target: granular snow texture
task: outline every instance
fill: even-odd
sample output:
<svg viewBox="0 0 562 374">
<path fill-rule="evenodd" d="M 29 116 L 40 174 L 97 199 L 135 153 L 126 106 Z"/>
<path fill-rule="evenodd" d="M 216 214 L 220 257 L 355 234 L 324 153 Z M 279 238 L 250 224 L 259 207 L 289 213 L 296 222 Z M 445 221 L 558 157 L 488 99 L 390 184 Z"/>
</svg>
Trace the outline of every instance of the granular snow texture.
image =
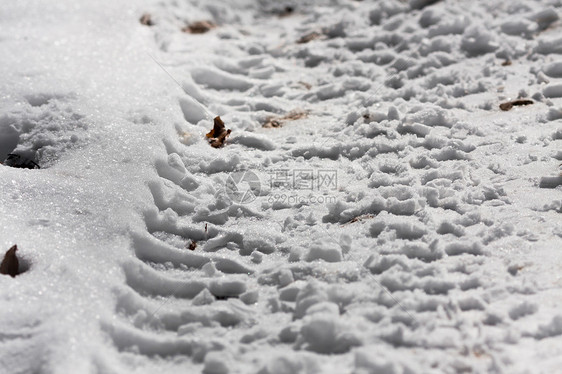
<svg viewBox="0 0 562 374">
<path fill-rule="evenodd" d="M 81 3 L 65 0 L 47 5 L 27 0 L 4 5 L 0 43 L 4 52 L 0 82 L 0 159 L 14 153 L 37 162 L 42 169 L 19 169 L 0 165 L 0 251 L 17 244 L 21 275 L 0 277 L 0 372 L 13 373 L 351 373 L 556 373 L 562 366 L 562 174 L 562 44 L 561 1 L 409 0 L 353 1 L 193 0 L 132 3 L 122 0 Z M 218 115 L 232 131 L 221 148 L 212 148 L 206 136 Z M 500 107 L 521 98 L 527 105 Z"/>
</svg>

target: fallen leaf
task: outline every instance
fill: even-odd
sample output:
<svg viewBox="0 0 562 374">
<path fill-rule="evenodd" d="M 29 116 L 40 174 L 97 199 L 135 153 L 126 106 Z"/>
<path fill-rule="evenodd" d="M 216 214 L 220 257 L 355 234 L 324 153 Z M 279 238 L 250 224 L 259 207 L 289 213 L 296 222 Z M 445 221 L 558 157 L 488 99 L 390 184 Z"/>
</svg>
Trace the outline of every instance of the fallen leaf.
<svg viewBox="0 0 562 374">
<path fill-rule="evenodd" d="M 501 65 L 504 66 L 508 66 L 512 65 L 512 64 L 511 60 L 507 60 L 503 61 Z"/>
<path fill-rule="evenodd" d="M 188 249 L 193 251 L 194 250 L 195 250 L 197 246 L 197 242 L 192 240 L 189 245 L 188 248 Z"/>
<path fill-rule="evenodd" d="M 323 35 L 315 31 L 309 33 L 304 35 L 300 38 L 297 41 L 298 44 L 304 44 L 314 40 L 318 39 Z"/>
<path fill-rule="evenodd" d="M 0 265 L 0 274 L 10 275 L 10 276 L 14 277 L 18 275 L 19 263 L 16 253 L 17 249 L 17 245 L 13 245 L 6 253 Z"/>
<path fill-rule="evenodd" d="M 182 29 L 183 32 L 187 32 L 193 34 L 202 34 L 207 32 L 216 27 L 216 26 L 213 22 L 209 21 L 199 21 L 192 23 Z"/>
<path fill-rule="evenodd" d="M 140 21 L 140 23 L 143 25 L 149 26 L 153 26 L 154 24 L 151 18 L 151 15 L 147 13 L 145 13 L 141 16 Z"/>
<path fill-rule="evenodd" d="M 301 119 L 306 117 L 308 113 L 306 111 L 298 110 L 294 110 L 280 117 L 271 117 L 267 118 L 265 123 L 263 125 L 264 128 L 277 128 L 282 126 L 286 122 Z"/>
<path fill-rule="evenodd" d="M 363 214 L 365 215 L 360 215 L 353 218 L 349 221 L 343 224 L 343 225 L 347 225 L 353 223 L 361 221 L 368 219 L 374 218 L 376 216 L 372 214 Z"/>
<path fill-rule="evenodd" d="M 312 88 L 312 85 L 308 83 L 303 81 L 299 81 L 298 83 L 305 87 L 308 91 L 309 90 Z"/>
<path fill-rule="evenodd" d="M 509 111 L 514 106 L 530 105 L 534 103 L 532 100 L 524 99 L 519 99 L 503 103 L 499 106 L 502 111 Z"/>
<path fill-rule="evenodd" d="M 231 132 L 231 129 L 226 130 L 224 123 L 219 116 L 214 118 L 214 126 L 212 130 L 205 135 L 208 139 L 211 146 L 215 148 L 219 148 L 223 146 L 226 139 Z"/>
</svg>

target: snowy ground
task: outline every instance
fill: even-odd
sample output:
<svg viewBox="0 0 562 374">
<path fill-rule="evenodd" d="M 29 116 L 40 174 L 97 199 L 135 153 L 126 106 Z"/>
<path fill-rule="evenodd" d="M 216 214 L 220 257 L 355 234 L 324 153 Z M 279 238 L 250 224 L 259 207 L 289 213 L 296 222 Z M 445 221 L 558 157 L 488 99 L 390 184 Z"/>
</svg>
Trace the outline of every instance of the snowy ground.
<svg viewBox="0 0 562 374">
<path fill-rule="evenodd" d="M 562 175 L 562 42 L 561 1 L 349 0 L 285 2 L 267 1 L 165 0 L 131 4 L 123 0 L 87 2 L 26 0 L 2 4 L 0 42 L 3 53 L 0 83 L 0 160 L 12 152 L 37 160 L 41 170 L 0 167 L 0 251 L 18 244 L 21 276 L 0 276 L 0 372 L 5 373 L 358 373 L 556 373 L 562 366 Z M 218 114 L 232 132 L 223 148 L 211 148 L 205 136 Z M 202 35 L 181 31 L 195 21 L 212 21 L 217 27 Z M 534 102 L 502 112 L 499 104 L 520 98 Z M 139 18 L 149 12 L 154 26 L 141 25 Z"/>
</svg>

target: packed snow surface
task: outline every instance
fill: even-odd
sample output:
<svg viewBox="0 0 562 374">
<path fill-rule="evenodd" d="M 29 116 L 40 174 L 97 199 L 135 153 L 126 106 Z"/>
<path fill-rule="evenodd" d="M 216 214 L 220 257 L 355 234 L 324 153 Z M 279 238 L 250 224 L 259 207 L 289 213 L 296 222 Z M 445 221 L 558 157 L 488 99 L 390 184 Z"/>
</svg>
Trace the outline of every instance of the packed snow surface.
<svg viewBox="0 0 562 374">
<path fill-rule="evenodd" d="M 562 31 L 560 0 L 408 0 L 352 1 L 194 0 L 58 2 L 5 1 L 1 11 L 0 162 L 12 153 L 41 165 L 40 170 L 0 166 L 0 252 L 18 244 L 19 276 L 0 275 L 0 373 L 207 373 L 359 373 L 556 373 L 562 369 Z M 218 115 L 231 131 L 222 147 L 211 147 L 206 136 Z"/>
</svg>

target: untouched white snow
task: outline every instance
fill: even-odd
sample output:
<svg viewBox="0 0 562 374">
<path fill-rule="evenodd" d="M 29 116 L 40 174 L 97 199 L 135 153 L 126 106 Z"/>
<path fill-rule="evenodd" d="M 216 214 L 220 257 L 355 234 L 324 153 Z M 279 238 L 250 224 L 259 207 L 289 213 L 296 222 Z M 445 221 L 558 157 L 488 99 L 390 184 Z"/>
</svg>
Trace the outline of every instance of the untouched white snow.
<svg viewBox="0 0 562 374">
<path fill-rule="evenodd" d="M 30 170 L 0 165 L 0 251 L 19 245 L 20 276 L 0 275 L 0 373 L 318 373 L 556 373 L 562 366 L 562 79 L 561 1 L 350 0 L 293 2 L 193 0 L 132 3 L 120 0 L 85 3 L 66 0 L 48 3 L 28 0 L 4 3 L 1 11 L 0 160 L 12 152 L 35 160 L 42 169 Z M 218 114 L 232 132 L 223 148 L 211 148 L 205 136 Z M 182 33 L 182 28 L 196 21 L 211 21 L 218 26 L 203 34 Z M 534 101 L 502 112 L 499 104 L 518 98 Z M 141 25 L 139 18 L 149 12 L 154 26 Z"/>
</svg>

